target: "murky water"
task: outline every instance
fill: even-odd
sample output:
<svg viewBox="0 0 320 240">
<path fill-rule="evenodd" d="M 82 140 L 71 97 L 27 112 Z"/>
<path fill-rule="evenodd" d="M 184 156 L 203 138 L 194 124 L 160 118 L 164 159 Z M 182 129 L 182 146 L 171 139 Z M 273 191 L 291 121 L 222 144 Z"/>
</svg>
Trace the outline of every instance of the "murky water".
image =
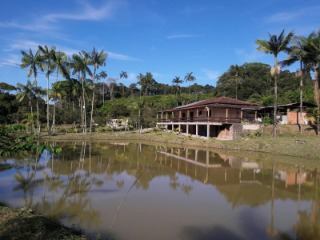
<svg viewBox="0 0 320 240">
<path fill-rule="evenodd" d="M 194 149 L 148 145 L 132 143 L 93 143 L 78 142 L 74 143 L 54 143 L 63 147 L 63 154 L 58 157 L 45 152 L 36 157 L 26 154 L 1 160 L 0 164 L 11 164 L 0 171 L 0 200 L 8 202 L 13 206 L 29 206 L 43 213 L 60 219 L 64 224 L 78 226 L 93 238 L 124 240 L 129 239 L 181 239 L 185 240 L 224 239 L 320 239 L 319 176 L 317 172 L 320 163 L 293 158 L 238 152 L 231 153 Z"/>
</svg>

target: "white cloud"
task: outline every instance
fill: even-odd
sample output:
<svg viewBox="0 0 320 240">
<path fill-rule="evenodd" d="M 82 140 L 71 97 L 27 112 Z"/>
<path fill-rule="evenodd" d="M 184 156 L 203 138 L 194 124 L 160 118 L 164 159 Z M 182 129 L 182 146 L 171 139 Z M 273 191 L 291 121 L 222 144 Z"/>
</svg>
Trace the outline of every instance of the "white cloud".
<svg viewBox="0 0 320 240">
<path fill-rule="evenodd" d="M 258 46 L 250 48 L 250 50 L 237 48 L 234 50 L 236 55 L 239 56 L 240 62 L 253 62 L 257 61 L 260 57 L 262 55 L 258 54 L 261 53 L 255 48 Z"/>
<path fill-rule="evenodd" d="M 0 22 L 0 28 L 12 28 L 24 30 L 36 32 L 41 31 L 45 31 L 53 29 L 53 27 L 49 25 L 44 22 L 34 22 L 29 24 L 23 23 L 17 23 L 13 21 L 9 22 Z"/>
<path fill-rule="evenodd" d="M 205 78 L 209 80 L 217 81 L 217 80 L 220 76 L 221 75 L 220 72 L 213 70 L 205 69 L 201 69 L 201 71 L 205 74 Z"/>
<path fill-rule="evenodd" d="M 27 50 L 31 48 L 33 50 L 37 50 L 39 45 L 41 45 L 41 43 L 29 40 L 19 40 L 15 42 L 14 42 L 5 49 L 5 51 L 23 50 Z"/>
<path fill-rule="evenodd" d="M 107 50 L 108 56 L 108 58 L 112 59 L 121 60 L 136 61 L 138 61 L 138 59 L 133 58 L 127 55 L 116 53 L 108 51 Z"/>
<path fill-rule="evenodd" d="M 117 0 L 111 0 L 102 5 L 103 6 L 94 7 L 88 3 L 90 2 L 88 1 L 82 1 L 82 8 L 80 11 L 71 13 L 52 13 L 45 16 L 44 15 L 44 19 L 51 21 L 64 20 L 90 20 L 97 21 L 105 19 L 112 18 L 115 14 L 119 8 L 125 4 L 125 1 Z"/>
<path fill-rule="evenodd" d="M 291 11 L 279 12 L 274 14 L 267 18 L 266 19 L 267 22 L 273 22 L 271 23 L 281 22 L 298 21 L 296 20 L 301 19 L 306 16 L 311 17 L 311 16 L 315 16 L 317 17 L 320 10 L 320 6 L 314 6 L 310 7 L 302 8 L 300 9 Z"/>
<path fill-rule="evenodd" d="M 194 34 L 177 34 L 175 35 L 170 35 L 165 38 L 169 39 L 173 39 L 188 38 L 193 38 L 198 36 Z"/>
</svg>

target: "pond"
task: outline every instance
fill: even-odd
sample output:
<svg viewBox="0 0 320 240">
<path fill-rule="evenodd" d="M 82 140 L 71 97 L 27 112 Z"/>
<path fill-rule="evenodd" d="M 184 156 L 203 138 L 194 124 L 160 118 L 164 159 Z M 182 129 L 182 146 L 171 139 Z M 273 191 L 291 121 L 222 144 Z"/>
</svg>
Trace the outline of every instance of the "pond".
<svg viewBox="0 0 320 240">
<path fill-rule="evenodd" d="M 163 146 L 124 142 L 105 143 L 81 142 L 55 142 L 50 145 L 63 147 L 63 155 L 57 156 L 44 152 L 35 157 L 26 153 L 0 160 L 0 201 L 4 201 L 15 207 L 29 206 L 45 215 L 56 218 L 66 225 L 79 227 L 93 239 L 174 239 L 193 240 L 216 239 L 320 239 L 319 183 L 319 163 L 304 159 L 245 152 L 231 152 L 203 149 L 190 149 L 182 147 Z"/>
</svg>

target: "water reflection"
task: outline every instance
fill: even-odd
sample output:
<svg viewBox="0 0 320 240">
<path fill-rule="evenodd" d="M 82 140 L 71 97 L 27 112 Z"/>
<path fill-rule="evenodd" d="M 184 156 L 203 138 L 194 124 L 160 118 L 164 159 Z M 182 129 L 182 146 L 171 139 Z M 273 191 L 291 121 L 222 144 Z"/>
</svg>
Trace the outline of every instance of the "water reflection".
<svg viewBox="0 0 320 240">
<path fill-rule="evenodd" d="M 112 236 L 117 239 L 209 239 L 213 237 L 220 239 L 264 239 L 272 237 L 283 239 L 320 239 L 318 173 L 316 165 L 304 166 L 293 158 L 294 164 L 288 164 L 274 156 L 229 154 L 210 150 L 116 142 L 111 143 L 75 142 L 73 143 L 47 143 L 53 146 L 60 146 L 64 149 L 62 155 L 58 157 L 45 152 L 34 156 L 23 155 L 1 160 L 1 165 L 5 166 L 0 173 L 0 200 L 6 201 L 15 206 L 25 206 L 32 207 L 45 214 L 62 220 L 65 224 L 80 226 L 94 238 L 98 236 L 105 238 Z"/>
</svg>

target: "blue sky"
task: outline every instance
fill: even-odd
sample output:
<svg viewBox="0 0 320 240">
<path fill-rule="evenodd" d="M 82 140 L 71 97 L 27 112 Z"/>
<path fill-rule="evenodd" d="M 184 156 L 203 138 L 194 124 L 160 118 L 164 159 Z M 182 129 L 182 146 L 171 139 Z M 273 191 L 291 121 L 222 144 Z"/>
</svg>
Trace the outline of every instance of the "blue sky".
<svg viewBox="0 0 320 240">
<path fill-rule="evenodd" d="M 39 45 L 56 46 L 56 50 L 65 51 L 69 56 L 82 50 L 89 51 L 94 47 L 100 50 L 105 50 L 108 54 L 106 66 L 99 69 L 107 71 L 108 77 L 119 78 L 120 71 L 126 71 L 129 77 L 123 82 L 128 85 L 137 81 L 136 76 L 141 73 L 151 72 L 157 82 L 171 84 L 172 79 L 177 76 L 183 79 L 186 73 L 192 72 L 197 79 L 195 83 L 215 85 L 218 77 L 226 71 L 232 65 L 241 65 L 247 62 L 262 62 L 272 65 L 274 56 L 258 52 L 255 40 L 260 39 L 268 39 L 268 33 L 279 34 L 284 28 L 286 32 L 293 31 L 297 35 L 307 36 L 311 32 L 320 29 L 320 0 L 267 0 L 263 1 L 245 0 L 108 0 L 35 0 L 30 1 L 22 0 L 0 1 L 0 82 L 7 82 L 15 86 L 17 82 L 25 84 L 27 80 L 27 70 L 20 69 L 21 55 L 20 51 L 31 49 L 35 51 Z M 44 87 L 46 83 L 44 74 L 39 74 L 39 84 Z M 280 55 L 280 60 L 286 56 Z M 296 70 L 294 65 L 290 70 Z"/>
</svg>

